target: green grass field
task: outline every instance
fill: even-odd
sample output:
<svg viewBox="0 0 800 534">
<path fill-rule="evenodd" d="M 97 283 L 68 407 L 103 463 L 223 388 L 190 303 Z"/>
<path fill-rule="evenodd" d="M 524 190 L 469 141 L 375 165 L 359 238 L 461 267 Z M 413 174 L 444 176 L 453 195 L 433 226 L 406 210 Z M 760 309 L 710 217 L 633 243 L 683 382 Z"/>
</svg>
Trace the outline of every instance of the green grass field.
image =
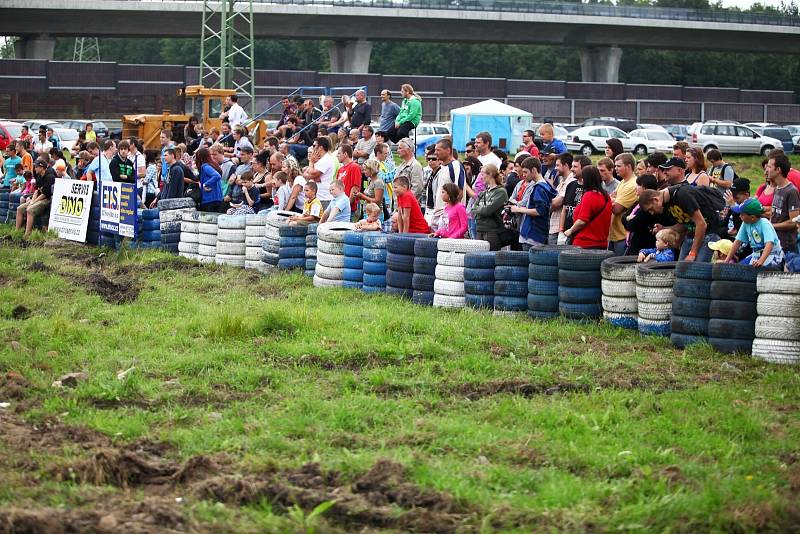
<svg viewBox="0 0 800 534">
<path fill-rule="evenodd" d="M 366 296 L 354 290 L 316 290 L 304 276 L 292 273 L 266 277 L 250 271 L 197 265 L 160 252 L 103 251 L 41 236 L 28 245 L 13 231 L 0 230 L 0 403 L 0 506 L 0 532 L 362 532 L 528 532 L 544 530 L 729 531 L 792 531 L 800 528 L 800 418 L 800 378 L 795 368 L 764 364 L 752 358 L 719 354 L 707 345 L 676 351 L 665 338 L 647 338 L 602 324 L 495 317 L 491 313 L 424 308 L 388 296 Z M 52 387 L 61 374 L 83 372 L 76 386 Z"/>
</svg>

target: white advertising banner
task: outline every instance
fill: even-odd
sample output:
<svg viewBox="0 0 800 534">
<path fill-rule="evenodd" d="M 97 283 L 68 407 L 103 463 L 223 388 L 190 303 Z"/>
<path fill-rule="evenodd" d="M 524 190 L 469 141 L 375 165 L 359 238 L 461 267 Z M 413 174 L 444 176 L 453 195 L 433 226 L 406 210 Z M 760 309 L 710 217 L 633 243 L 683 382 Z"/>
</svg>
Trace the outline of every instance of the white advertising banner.
<svg viewBox="0 0 800 534">
<path fill-rule="evenodd" d="M 48 229 L 55 231 L 61 238 L 81 242 L 85 242 L 91 208 L 92 195 L 94 183 L 90 182 L 67 179 L 56 179 L 53 191 Z"/>
</svg>

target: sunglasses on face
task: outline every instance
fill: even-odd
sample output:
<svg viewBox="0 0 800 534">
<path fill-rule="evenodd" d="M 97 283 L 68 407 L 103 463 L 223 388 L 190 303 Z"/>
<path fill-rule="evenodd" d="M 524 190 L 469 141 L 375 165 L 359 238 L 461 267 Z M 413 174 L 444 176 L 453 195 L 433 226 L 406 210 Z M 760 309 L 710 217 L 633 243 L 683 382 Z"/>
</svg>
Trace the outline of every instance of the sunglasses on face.
<svg viewBox="0 0 800 534">
<path fill-rule="evenodd" d="M 427 158 L 427 161 L 438 161 L 438 158 Z"/>
</svg>

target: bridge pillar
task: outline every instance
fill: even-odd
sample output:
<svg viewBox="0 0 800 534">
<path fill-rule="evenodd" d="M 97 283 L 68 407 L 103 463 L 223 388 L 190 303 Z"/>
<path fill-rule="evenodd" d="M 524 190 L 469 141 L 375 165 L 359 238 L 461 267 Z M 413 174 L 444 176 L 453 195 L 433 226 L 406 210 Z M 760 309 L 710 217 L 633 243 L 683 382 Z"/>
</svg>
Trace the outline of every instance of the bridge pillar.
<svg viewBox="0 0 800 534">
<path fill-rule="evenodd" d="M 622 49 L 617 46 L 611 46 L 607 47 L 601 47 L 585 48 L 580 50 L 580 57 L 582 81 L 587 82 L 595 82 L 618 83 L 619 79 L 619 70 L 622 54 Z"/>
<path fill-rule="evenodd" d="M 53 60 L 54 55 L 55 39 L 46 33 L 33 36 L 23 36 L 18 38 L 14 44 L 16 59 L 40 59 Z"/>
<path fill-rule="evenodd" d="M 370 57 L 373 44 L 370 41 L 358 39 L 360 40 L 342 41 L 334 41 L 330 43 L 329 48 L 330 62 L 331 72 L 346 73 L 368 73 Z"/>
</svg>

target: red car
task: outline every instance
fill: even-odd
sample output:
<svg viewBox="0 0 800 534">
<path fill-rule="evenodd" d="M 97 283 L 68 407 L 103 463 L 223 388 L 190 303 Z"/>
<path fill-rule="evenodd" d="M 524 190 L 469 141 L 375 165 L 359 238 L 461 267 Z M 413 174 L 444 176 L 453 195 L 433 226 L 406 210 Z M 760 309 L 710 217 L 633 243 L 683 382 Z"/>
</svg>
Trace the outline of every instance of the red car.
<svg viewBox="0 0 800 534">
<path fill-rule="evenodd" d="M 0 120 L 0 150 L 5 151 L 9 144 L 18 139 L 21 134 L 21 130 L 22 124 L 10 121 L 6 121 Z"/>
</svg>

